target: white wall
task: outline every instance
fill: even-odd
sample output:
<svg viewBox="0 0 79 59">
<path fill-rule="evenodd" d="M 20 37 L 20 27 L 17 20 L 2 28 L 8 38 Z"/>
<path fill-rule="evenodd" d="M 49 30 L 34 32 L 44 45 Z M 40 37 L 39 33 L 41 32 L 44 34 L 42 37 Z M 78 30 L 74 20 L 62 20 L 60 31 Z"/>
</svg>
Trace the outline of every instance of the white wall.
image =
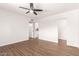
<svg viewBox="0 0 79 59">
<path fill-rule="evenodd" d="M 65 28 L 66 29 L 68 30 L 65 30 L 65 32 L 64 36 L 67 41 L 67 44 L 72 46 L 79 47 L 79 35 L 78 37 L 79 31 L 79 16 L 78 18 L 79 13 L 78 15 L 79 11 L 77 10 L 73 10 L 75 11 L 65 12 L 67 13 L 63 13 L 59 16 L 65 17 L 65 19 L 62 19 L 67 21 L 67 24 Z"/>
<path fill-rule="evenodd" d="M 79 33 L 79 16 L 78 18 L 79 11 L 77 10 L 73 11 L 72 11 L 67 14 L 63 15 L 66 16 L 67 20 L 66 18 L 67 21 L 68 29 L 66 36 L 68 43 L 68 45 L 70 45 L 74 46 L 79 47 L 79 35 L 78 37 Z"/>
<path fill-rule="evenodd" d="M 28 18 L 26 18 L 26 17 L 21 15 L 17 13 L 11 12 L 7 10 L 1 10 L 0 8 L 0 46 L 1 46 L 14 43 L 16 42 L 23 41 L 28 39 L 28 21 L 27 23 Z"/>
<path fill-rule="evenodd" d="M 56 25 L 57 22 L 53 19 L 51 18 L 53 17 L 47 17 L 39 20 L 41 20 L 39 23 L 39 35 L 40 39 L 41 39 L 54 42 L 58 42 L 58 35 L 57 37 L 58 33 L 57 30 L 58 32 L 57 28 L 57 23 Z"/>
<path fill-rule="evenodd" d="M 66 26 L 67 31 L 66 29 L 65 32 L 67 34 L 64 34 L 65 38 L 66 41 L 67 39 L 67 44 L 72 46 L 79 47 L 79 35 L 78 37 L 79 33 L 79 16 L 78 18 L 79 14 L 79 11 L 77 10 L 74 10 L 66 12 L 63 13 L 50 16 L 49 16 L 45 18 L 39 20 L 43 20 L 41 21 L 40 22 L 40 27 L 43 27 L 41 28 L 40 29 L 40 38 L 42 39 L 43 38 L 45 40 L 54 41 L 52 42 L 57 42 L 58 40 L 58 35 L 57 32 L 58 34 L 57 30 L 59 30 L 55 27 L 57 27 L 56 24 L 57 26 L 57 21 L 62 20 L 67 20 L 67 28 Z M 54 22 L 54 26 L 53 24 Z M 56 20 L 56 21 L 55 22 L 55 20 Z"/>
</svg>

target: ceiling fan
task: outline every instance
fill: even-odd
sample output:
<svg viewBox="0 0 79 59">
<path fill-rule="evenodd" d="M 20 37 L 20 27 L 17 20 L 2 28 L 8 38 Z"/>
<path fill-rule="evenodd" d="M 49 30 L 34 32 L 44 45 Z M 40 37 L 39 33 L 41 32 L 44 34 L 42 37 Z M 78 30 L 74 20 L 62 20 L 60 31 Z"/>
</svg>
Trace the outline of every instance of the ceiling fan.
<svg viewBox="0 0 79 59">
<path fill-rule="evenodd" d="M 37 12 L 42 11 L 44 10 L 40 9 L 36 9 L 34 8 L 34 4 L 32 3 L 30 3 L 30 9 L 25 7 L 18 7 L 20 8 L 28 10 L 26 13 L 26 14 L 31 13 L 35 13 L 33 14 L 38 15 Z"/>
</svg>

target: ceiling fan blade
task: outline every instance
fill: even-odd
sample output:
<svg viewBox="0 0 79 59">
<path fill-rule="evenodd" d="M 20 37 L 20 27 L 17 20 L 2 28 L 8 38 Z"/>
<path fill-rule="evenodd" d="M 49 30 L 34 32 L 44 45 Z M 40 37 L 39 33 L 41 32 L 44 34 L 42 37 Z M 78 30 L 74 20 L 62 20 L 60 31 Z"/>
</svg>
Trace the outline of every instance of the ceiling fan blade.
<svg viewBox="0 0 79 59">
<path fill-rule="evenodd" d="M 34 8 L 33 3 L 30 3 L 30 7 L 33 11 Z"/>
<path fill-rule="evenodd" d="M 32 12 L 36 15 L 38 14 L 36 12 Z"/>
<path fill-rule="evenodd" d="M 34 11 L 44 11 L 41 9 L 34 9 Z"/>
<path fill-rule="evenodd" d="M 29 13 L 31 11 L 27 11 L 25 14 Z"/>
<path fill-rule="evenodd" d="M 20 8 L 30 10 L 28 8 L 22 7 L 18 7 Z"/>
</svg>

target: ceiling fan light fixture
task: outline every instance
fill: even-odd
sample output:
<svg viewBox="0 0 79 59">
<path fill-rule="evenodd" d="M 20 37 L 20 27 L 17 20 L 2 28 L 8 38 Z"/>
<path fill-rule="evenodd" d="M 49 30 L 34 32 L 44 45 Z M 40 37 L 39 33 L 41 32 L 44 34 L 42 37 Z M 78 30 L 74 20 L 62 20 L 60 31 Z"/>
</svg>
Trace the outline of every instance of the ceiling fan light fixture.
<svg viewBox="0 0 79 59">
<path fill-rule="evenodd" d="M 30 10 L 30 13 L 33 13 L 33 10 Z"/>
<path fill-rule="evenodd" d="M 34 15 L 38 15 L 37 12 L 42 11 L 44 10 L 40 9 L 35 9 L 33 3 L 30 3 L 30 9 L 25 7 L 20 7 L 20 8 L 28 10 L 26 13 L 26 14 L 31 13 L 36 14 Z"/>
</svg>

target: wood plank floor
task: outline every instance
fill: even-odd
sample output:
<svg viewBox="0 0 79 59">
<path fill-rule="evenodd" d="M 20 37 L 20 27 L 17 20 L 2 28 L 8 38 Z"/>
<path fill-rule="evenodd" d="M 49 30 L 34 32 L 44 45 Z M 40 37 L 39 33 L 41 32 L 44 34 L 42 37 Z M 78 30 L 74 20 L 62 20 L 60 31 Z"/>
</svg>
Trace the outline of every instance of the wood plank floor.
<svg viewBox="0 0 79 59">
<path fill-rule="evenodd" d="M 63 48 L 59 47 L 57 43 L 47 41 L 41 40 L 39 40 L 39 44 L 37 41 L 37 43 L 29 41 L 25 41 L 13 44 L 8 45 L 1 47 L 0 48 L 0 56 L 79 56 L 79 49 L 75 47 L 69 46 L 68 46 L 65 48 Z"/>
</svg>

